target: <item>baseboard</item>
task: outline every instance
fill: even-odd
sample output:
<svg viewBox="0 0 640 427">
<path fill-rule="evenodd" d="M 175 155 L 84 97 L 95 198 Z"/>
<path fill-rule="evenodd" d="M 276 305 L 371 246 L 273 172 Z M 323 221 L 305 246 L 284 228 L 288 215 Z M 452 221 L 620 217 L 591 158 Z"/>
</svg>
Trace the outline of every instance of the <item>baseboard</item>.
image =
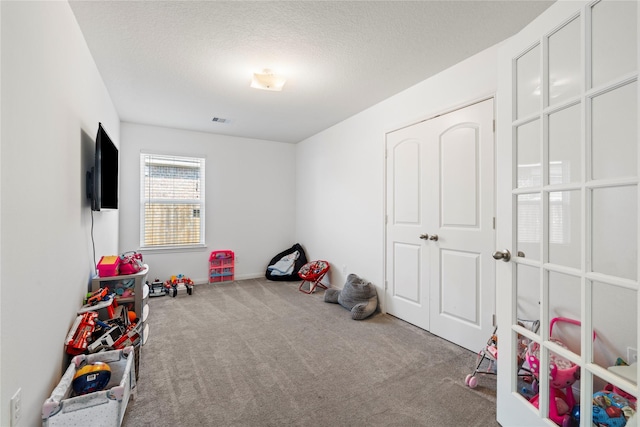
<svg viewBox="0 0 640 427">
<path fill-rule="evenodd" d="M 237 275 L 235 276 L 235 280 L 241 280 L 254 279 L 263 278 L 265 277 L 265 273 L 263 272 L 259 273 L 255 273 L 249 274 Z"/>
<path fill-rule="evenodd" d="M 256 273 L 248 274 L 236 275 L 233 280 L 246 280 L 251 279 L 264 278 L 265 277 L 265 273 L 264 272 L 260 273 Z M 195 285 L 209 284 L 208 283 L 208 278 L 199 278 L 197 279 L 191 279 L 193 280 Z M 223 282 L 218 282 L 221 283 Z"/>
</svg>

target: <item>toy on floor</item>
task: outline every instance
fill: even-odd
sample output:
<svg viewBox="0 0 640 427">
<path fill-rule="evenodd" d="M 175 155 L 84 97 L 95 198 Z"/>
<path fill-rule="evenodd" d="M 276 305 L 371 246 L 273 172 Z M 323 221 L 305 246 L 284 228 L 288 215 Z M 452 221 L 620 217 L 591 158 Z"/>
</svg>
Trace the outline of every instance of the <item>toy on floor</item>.
<svg viewBox="0 0 640 427">
<path fill-rule="evenodd" d="M 466 376 L 465 379 L 465 385 L 471 388 L 476 388 L 478 379 L 476 375 L 480 373 L 482 374 L 495 375 L 497 374 L 497 363 L 498 349 L 497 345 L 498 341 L 497 334 L 497 327 L 496 327 L 484 348 L 478 353 L 476 367 L 473 373 Z"/>
<path fill-rule="evenodd" d="M 122 334 L 120 338 L 113 343 L 112 349 L 116 350 L 119 349 L 123 349 L 130 346 L 138 346 L 141 340 L 139 324 L 137 323 L 131 323 L 126 329 L 124 334 Z"/>
<path fill-rule="evenodd" d="M 194 282 L 190 279 L 181 274 L 171 277 L 171 279 L 165 282 L 165 288 L 167 291 L 167 293 L 173 297 L 177 296 L 179 292 L 187 291 L 185 292 L 189 295 L 192 295 L 193 293 Z"/>
<path fill-rule="evenodd" d="M 122 336 L 124 332 L 124 328 L 119 325 L 115 325 L 105 324 L 106 327 L 102 327 L 96 335 L 92 341 L 89 345 L 87 349 L 90 353 L 95 353 L 106 349 L 113 350 L 115 342 L 119 340 Z"/>
<path fill-rule="evenodd" d="M 549 398 L 550 402 L 549 407 L 549 418 L 557 424 L 563 427 L 569 427 L 572 423 L 571 411 L 576 404 L 576 401 L 573 393 L 572 386 L 580 377 L 580 366 L 555 353 L 549 352 L 549 369 L 550 381 Z M 532 372 L 538 379 L 540 374 L 540 347 L 538 343 L 532 342 L 527 351 L 526 357 Z M 580 326 L 580 322 L 576 320 L 561 317 L 557 317 L 550 320 L 550 329 L 549 340 L 554 342 L 564 348 L 567 346 L 559 340 L 552 337 L 553 327 L 557 321 L 569 323 Z M 539 406 L 539 393 L 529 400 L 537 409 Z"/>
<path fill-rule="evenodd" d="M 329 270 L 331 265 L 327 261 L 321 260 L 316 260 L 303 265 L 298 272 L 299 277 L 303 279 L 299 286 L 299 290 L 305 293 L 310 294 L 315 291 L 316 287 L 320 287 L 327 290 L 327 286 L 321 283 L 321 281 Z M 303 286 L 308 282 L 309 286 L 308 290 L 304 289 Z"/>
<path fill-rule="evenodd" d="M 96 326 L 96 322 L 98 317 L 98 313 L 91 311 L 89 311 L 82 314 L 78 315 L 74 323 L 71 328 L 65 341 L 65 351 L 71 355 L 78 355 L 86 352 Z"/>
<path fill-rule="evenodd" d="M 615 365 L 607 368 L 610 371 L 621 377 L 626 379 L 633 383 L 637 382 L 636 376 L 637 374 L 637 362 L 634 362 L 630 365 L 620 357 L 615 361 Z M 635 406 L 637 401 L 636 397 L 631 394 L 612 384 L 607 384 L 604 389 L 604 391 L 612 392 L 617 394 L 630 401 Z"/>
<path fill-rule="evenodd" d="M 497 327 L 495 327 L 493 332 L 484 348 L 479 351 L 477 357 L 475 370 L 472 374 L 468 374 L 465 378 L 465 385 L 471 388 L 477 387 L 478 381 L 477 374 L 497 375 L 498 342 L 497 331 Z M 529 340 L 518 333 L 518 352 L 517 356 L 518 364 L 517 368 L 519 377 L 523 378 L 524 382 L 532 382 L 533 378 L 532 373 L 527 369 L 523 367 L 526 350 Z M 535 333 L 538 331 L 540 322 L 537 320 L 528 320 L 518 319 L 518 325 L 526 328 Z"/>
<path fill-rule="evenodd" d="M 88 353 L 96 353 L 108 350 L 113 350 L 122 349 L 128 346 L 137 346 L 140 342 L 141 325 L 135 312 L 129 310 L 124 306 L 118 307 L 118 315 L 105 321 L 95 320 L 96 327 L 91 336 L 89 342 L 90 342 L 86 349 Z"/>
<path fill-rule="evenodd" d="M 147 282 L 150 291 L 148 296 L 153 297 L 164 296 L 168 294 L 168 290 L 165 288 L 164 283 L 157 278 L 150 284 Z"/>
<path fill-rule="evenodd" d="M 594 425 L 612 427 L 623 427 L 627 425 L 628 420 L 634 416 L 636 410 L 634 402 L 627 399 L 616 393 L 611 392 L 605 391 L 596 392 L 593 396 L 592 407 L 592 418 Z"/>
<path fill-rule="evenodd" d="M 337 303 L 351 311 L 352 320 L 361 320 L 366 318 L 373 314 L 377 308 L 378 303 L 377 292 L 375 286 L 354 274 L 349 274 L 346 282 L 342 290 L 332 289 L 326 289 L 323 301 L 331 303 Z"/>
<path fill-rule="evenodd" d="M 136 395 L 135 360 L 133 347 L 128 347 L 123 350 L 109 351 L 88 355 L 80 355 L 73 357 L 60 380 L 42 406 L 41 417 L 43 427 L 98 426 L 120 426 L 127 411 L 127 404 Z M 110 372 L 110 378 L 103 389 L 77 396 L 72 384 L 73 378 L 82 367 L 100 362 L 108 365 Z M 83 389 L 79 379 L 77 389 L 81 393 L 90 389 Z M 101 376 L 103 382 L 106 375 L 103 368 L 103 373 L 97 373 L 96 380 Z"/>
</svg>

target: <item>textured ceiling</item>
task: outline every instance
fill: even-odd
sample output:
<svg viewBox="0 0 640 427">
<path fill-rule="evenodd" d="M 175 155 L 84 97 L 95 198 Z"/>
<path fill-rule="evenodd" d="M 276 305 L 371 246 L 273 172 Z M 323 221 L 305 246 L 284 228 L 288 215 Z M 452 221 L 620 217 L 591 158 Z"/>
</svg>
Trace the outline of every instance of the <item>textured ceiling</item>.
<svg viewBox="0 0 640 427">
<path fill-rule="evenodd" d="M 296 143 L 345 119 L 513 35 L 551 5 L 553 1 L 453 1 L 145 1 L 75 1 L 70 4 L 121 119 L 125 121 L 238 136 Z M 268 68 L 288 78 L 282 93 L 249 88 L 252 73 Z M 231 123 L 213 123 L 212 117 L 230 118 Z"/>
</svg>

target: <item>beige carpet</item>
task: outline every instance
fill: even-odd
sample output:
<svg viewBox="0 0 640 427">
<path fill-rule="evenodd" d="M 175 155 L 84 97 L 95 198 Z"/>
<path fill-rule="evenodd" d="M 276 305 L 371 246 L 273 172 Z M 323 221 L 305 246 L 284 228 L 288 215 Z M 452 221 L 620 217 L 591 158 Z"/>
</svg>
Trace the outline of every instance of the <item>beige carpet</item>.
<svg viewBox="0 0 640 427">
<path fill-rule="evenodd" d="M 298 282 L 272 282 L 258 279 L 197 286 L 193 295 L 156 297 L 150 300 L 149 340 L 142 349 L 137 396 L 129 405 L 123 423 L 125 427 L 162 426 L 497 426 L 495 419 L 495 376 L 479 376 L 479 387 L 473 390 L 464 385 L 464 377 L 475 369 L 475 354 L 391 316 L 378 313 L 363 321 L 352 321 L 349 311 L 336 304 L 323 303 L 323 291 L 308 296 L 297 290 Z"/>
</svg>

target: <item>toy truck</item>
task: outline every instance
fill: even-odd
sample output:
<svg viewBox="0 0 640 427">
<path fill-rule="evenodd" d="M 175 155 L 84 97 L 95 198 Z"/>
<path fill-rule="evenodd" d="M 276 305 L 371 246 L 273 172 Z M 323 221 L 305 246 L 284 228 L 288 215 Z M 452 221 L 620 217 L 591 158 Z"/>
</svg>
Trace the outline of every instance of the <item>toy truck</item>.
<svg viewBox="0 0 640 427">
<path fill-rule="evenodd" d="M 181 274 L 172 277 L 165 282 L 165 288 L 167 291 L 167 293 L 173 297 L 176 297 L 180 293 L 185 292 L 189 295 L 193 295 L 193 288 L 194 282 L 190 279 Z"/>
</svg>

